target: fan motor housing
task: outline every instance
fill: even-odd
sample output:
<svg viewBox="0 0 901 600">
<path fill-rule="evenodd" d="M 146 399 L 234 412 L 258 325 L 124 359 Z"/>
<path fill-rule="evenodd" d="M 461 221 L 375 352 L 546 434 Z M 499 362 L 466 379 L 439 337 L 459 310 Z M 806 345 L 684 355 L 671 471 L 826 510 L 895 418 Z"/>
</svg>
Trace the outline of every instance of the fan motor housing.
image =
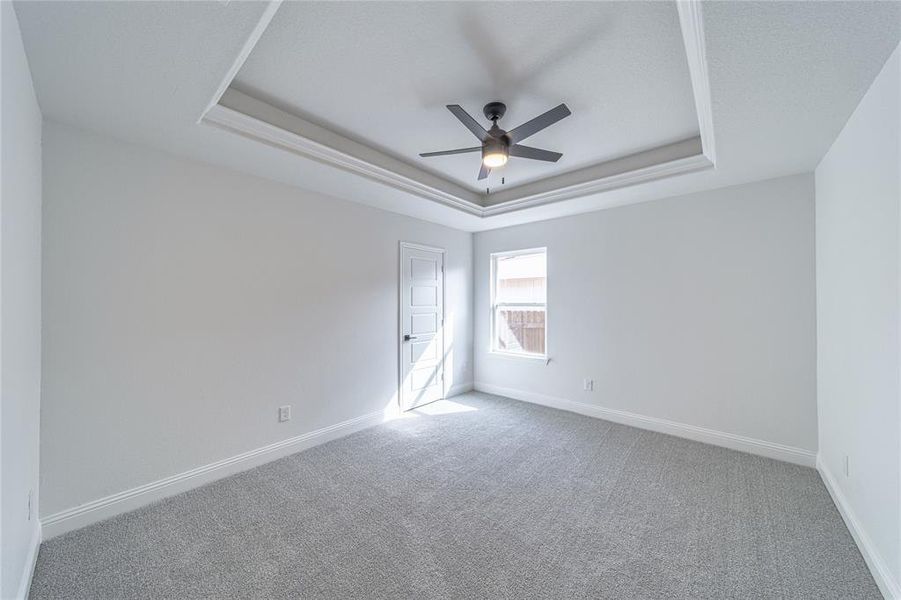
<svg viewBox="0 0 901 600">
<path fill-rule="evenodd" d="M 508 143 L 504 136 L 497 137 L 489 136 L 482 145 L 482 153 L 483 159 L 486 155 L 499 153 L 508 154 Z"/>
<path fill-rule="evenodd" d="M 500 120 L 504 115 L 506 111 L 506 104 L 496 101 L 486 104 L 483 109 L 483 112 L 486 118 L 492 121 Z"/>
</svg>

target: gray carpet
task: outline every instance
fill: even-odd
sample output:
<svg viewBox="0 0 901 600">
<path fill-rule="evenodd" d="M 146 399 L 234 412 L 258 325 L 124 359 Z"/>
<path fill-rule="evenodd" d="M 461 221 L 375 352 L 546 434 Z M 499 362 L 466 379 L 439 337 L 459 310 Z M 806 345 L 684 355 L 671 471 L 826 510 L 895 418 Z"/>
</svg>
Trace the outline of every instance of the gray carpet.
<svg viewBox="0 0 901 600">
<path fill-rule="evenodd" d="M 473 410 L 399 420 L 338 440 L 42 544 L 30 598 L 274 598 L 720 598 L 882 598 L 815 470 L 483 394 L 468 394 L 452 400 Z"/>
</svg>

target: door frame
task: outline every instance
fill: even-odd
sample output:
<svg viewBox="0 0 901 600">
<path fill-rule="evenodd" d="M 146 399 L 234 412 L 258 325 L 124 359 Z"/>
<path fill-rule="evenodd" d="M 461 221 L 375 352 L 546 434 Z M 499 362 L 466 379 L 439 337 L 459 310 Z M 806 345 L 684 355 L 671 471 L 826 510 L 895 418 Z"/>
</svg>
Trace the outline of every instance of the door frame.
<svg viewBox="0 0 901 600">
<path fill-rule="evenodd" d="M 446 273 L 447 253 L 446 249 L 412 242 L 400 241 L 398 248 L 398 257 L 397 262 L 398 266 L 397 277 L 398 300 L 397 309 L 397 353 L 398 357 L 397 370 L 397 403 L 400 412 L 404 412 L 403 395 L 404 368 L 403 361 L 403 338 L 404 334 L 403 311 L 403 299 L 404 287 L 403 283 L 404 263 L 404 249 L 408 248 L 438 253 L 442 254 L 442 266 L 441 281 L 442 291 L 441 324 L 442 333 L 441 338 L 440 358 L 442 374 L 445 373 L 446 363 L 445 342 L 446 334 L 444 327 L 446 320 Z M 441 388 L 441 399 L 445 399 L 447 394 L 447 378 L 443 376 Z"/>
</svg>

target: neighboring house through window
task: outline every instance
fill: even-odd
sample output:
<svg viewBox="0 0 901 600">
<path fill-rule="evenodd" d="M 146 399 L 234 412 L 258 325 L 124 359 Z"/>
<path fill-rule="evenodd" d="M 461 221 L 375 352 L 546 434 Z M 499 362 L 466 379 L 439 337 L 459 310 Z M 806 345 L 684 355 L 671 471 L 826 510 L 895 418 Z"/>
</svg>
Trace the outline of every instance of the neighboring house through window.
<svg viewBox="0 0 901 600">
<path fill-rule="evenodd" d="M 491 254 L 491 287 L 492 307 L 491 330 L 491 352 L 538 357 L 546 357 L 547 296 L 546 248 Z"/>
</svg>

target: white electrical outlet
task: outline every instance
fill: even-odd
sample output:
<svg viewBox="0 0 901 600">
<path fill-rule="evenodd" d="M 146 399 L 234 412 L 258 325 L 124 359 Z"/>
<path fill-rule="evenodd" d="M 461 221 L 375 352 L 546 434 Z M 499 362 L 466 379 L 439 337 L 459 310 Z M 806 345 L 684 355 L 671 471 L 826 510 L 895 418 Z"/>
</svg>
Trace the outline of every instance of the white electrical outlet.
<svg viewBox="0 0 901 600">
<path fill-rule="evenodd" d="M 843 464 L 844 471 L 844 475 L 849 478 L 850 473 L 849 456 L 845 455 L 844 458 L 844 466 Z"/>
<path fill-rule="evenodd" d="M 291 420 L 291 405 L 287 405 L 279 407 L 278 418 L 279 422 L 285 422 Z"/>
<path fill-rule="evenodd" d="M 593 379 L 591 379 L 587 378 L 583 380 L 583 390 L 586 391 L 593 391 L 593 387 L 594 383 Z"/>
</svg>

